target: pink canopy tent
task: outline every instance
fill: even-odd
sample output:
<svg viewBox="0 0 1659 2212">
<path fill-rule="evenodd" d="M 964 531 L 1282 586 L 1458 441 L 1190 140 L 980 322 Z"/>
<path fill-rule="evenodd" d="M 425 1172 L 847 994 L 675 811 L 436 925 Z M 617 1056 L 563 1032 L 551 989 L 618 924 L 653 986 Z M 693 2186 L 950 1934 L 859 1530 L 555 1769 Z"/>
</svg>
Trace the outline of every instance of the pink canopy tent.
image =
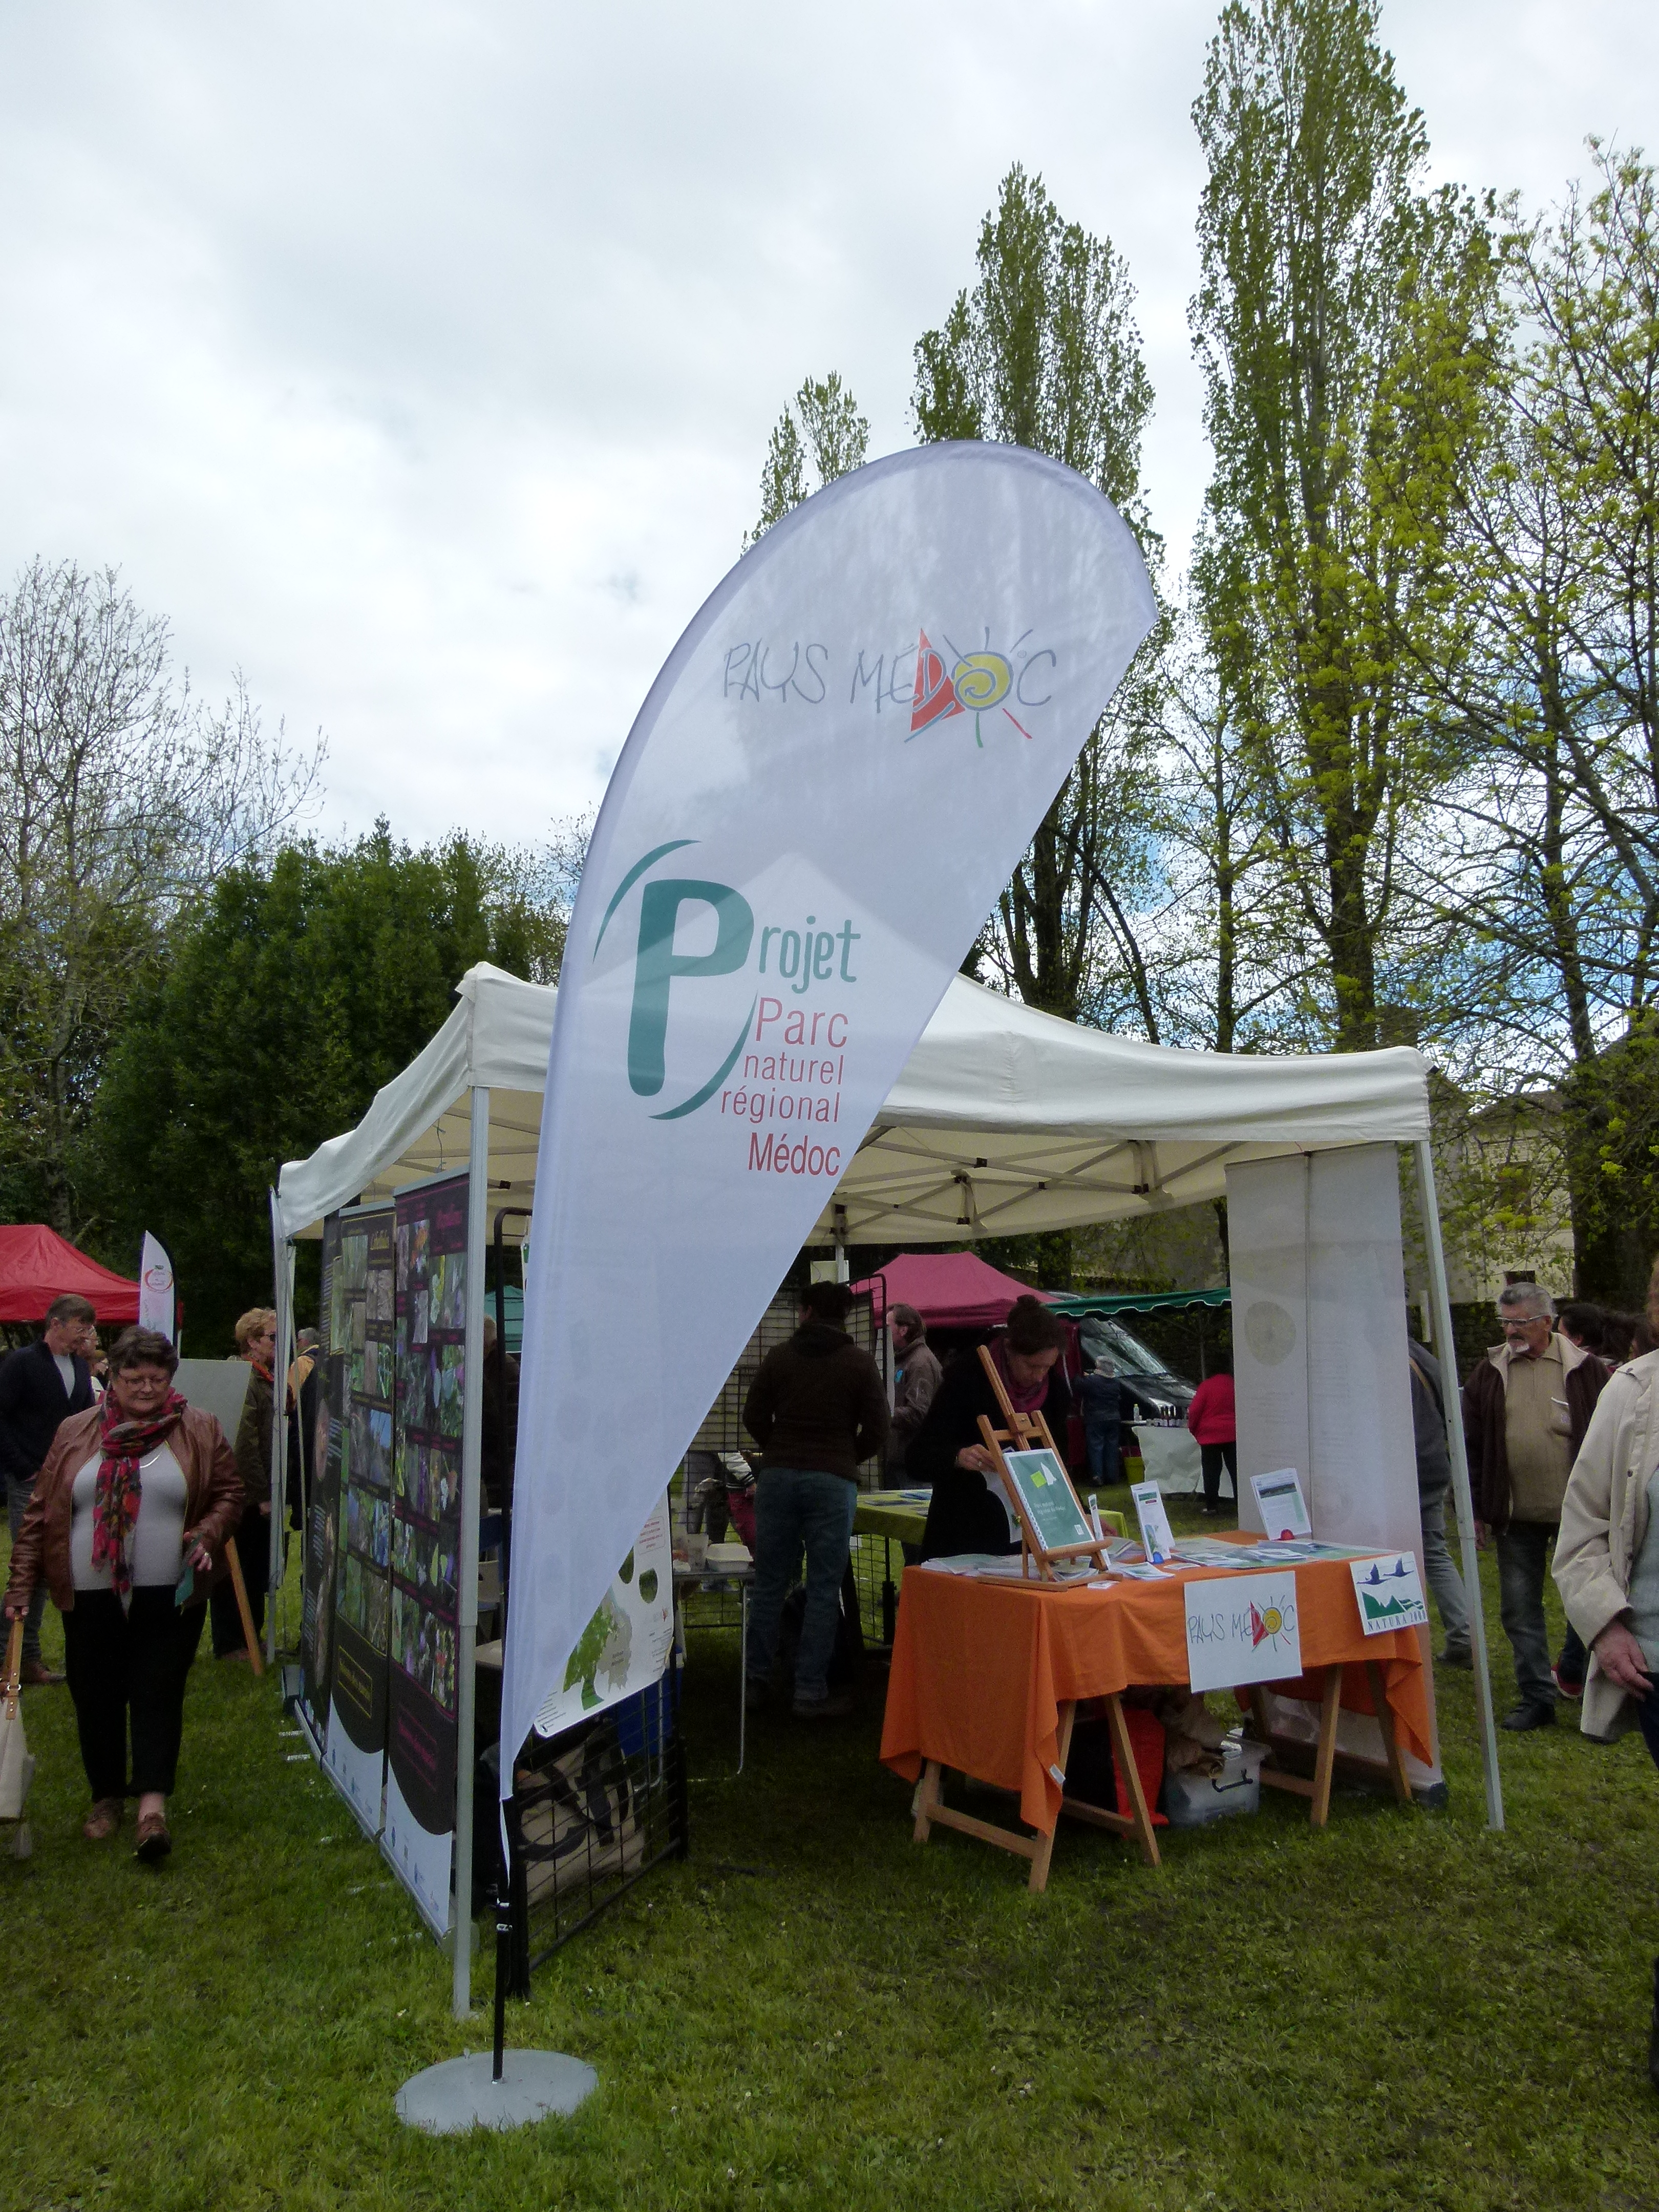
<svg viewBox="0 0 1659 2212">
<path fill-rule="evenodd" d="M 0 1225 L 0 1322 L 40 1322 L 54 1297 L 72 1291 L 90 1300 L 99 1322 L 135 1322 L 138 1318 L 139 1285 L 100 1266 L 44 1224 Z"/>
<path fill-rule="evenodd" d="M 852 1286 L 860 1292 L 877 1292 L 887 1310 L 900 1303 L 914 1306 L 931 1328 L 988 1328 L 1001 1325 L 1017 1297 L 1031 1294 L 1030 1286 L 998 1271 L 970 1251 L 900 1253 L 872 1278 Z"/>
</svg>

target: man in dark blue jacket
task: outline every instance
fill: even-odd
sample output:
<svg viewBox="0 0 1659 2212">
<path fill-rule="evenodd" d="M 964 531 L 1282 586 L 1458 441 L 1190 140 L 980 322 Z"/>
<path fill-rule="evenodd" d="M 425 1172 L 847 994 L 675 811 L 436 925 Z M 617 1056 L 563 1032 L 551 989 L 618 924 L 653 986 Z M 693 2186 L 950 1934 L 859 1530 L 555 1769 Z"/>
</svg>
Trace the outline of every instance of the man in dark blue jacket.
<svg viewBox="0 0 1659 2212">
<path fill-rule="evenodd" d="M 94 1396 L 86 1353 L 94 1342 L 95 1310 L 88 1300 L 72 1293 L 58 1297 L 48 1308 L 43 1337 L 0 1360 L 0 1466 L 5 1476 L 9 1525 L 15 1545 L 33 1492 L 34 1480 L 62 1421 L 92 1407 Z M 46 1592 L 43 1580 L 38 1581 L 25 1623 L 21 1678 L 24 1686 L 62 1683 L 64 1676 L 46 1668 L 41 1654 L 40 1627 Z"/>
</svg>

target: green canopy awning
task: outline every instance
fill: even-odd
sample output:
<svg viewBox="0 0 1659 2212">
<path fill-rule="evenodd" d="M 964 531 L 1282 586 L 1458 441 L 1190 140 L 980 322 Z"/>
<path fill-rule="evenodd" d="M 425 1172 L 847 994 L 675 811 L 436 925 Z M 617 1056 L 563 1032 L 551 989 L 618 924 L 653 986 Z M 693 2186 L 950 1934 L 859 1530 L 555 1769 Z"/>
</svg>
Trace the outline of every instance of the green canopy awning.
<svg viewBox="0 0 1659 2212">
<path fill-rule="evenodd" d="M 1226 1288 L 1137 1293 L 1049 1295 L 1046 1301 L 1055 1312 L 1075 1318 L 1090 1315 L 1109 1316 L 1135 1312 L 1152 1312 L 1194 1307 L 1216 1309 L 1226 1307 L 1231 1302 L 1231 1290 Z"/>
</svg>

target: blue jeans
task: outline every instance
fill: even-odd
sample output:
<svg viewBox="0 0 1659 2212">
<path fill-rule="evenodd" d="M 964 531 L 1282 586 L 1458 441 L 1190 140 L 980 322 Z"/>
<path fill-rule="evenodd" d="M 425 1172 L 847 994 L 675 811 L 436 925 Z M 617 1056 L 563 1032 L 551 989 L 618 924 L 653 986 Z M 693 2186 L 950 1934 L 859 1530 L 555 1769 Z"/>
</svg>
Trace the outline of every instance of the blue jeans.
<svg viewBox="0 0 1659 2212">
<path fill-rule="evenodd" d="M 1090 1485 L 1095 1488 L 1115 1486 L 1122 1480 L 1119 1452 L 1120 1420 L 1115 1417 L 1097 1417 L 1085 1408 L 1084 1419 Z"/>
<path fill-rule="evenodd" d="M 1511 1646 L 1519 1699 L 1522 1705 L 1554 1707 L 1558 1695 L 1551 1672 L 1549 1644 L 1544 1609 L 1545 1583 L 1558 1530 L 1556 1525 L 1516 1521 L 1496 1535 L 1502 1623 Z"/>
<path fill-rule="evenodd" d="M 22 1644 L 23 1662 L 42 1662 L 41 1626 L 47 1592 L 43 1577 L 36 1581 L 27 1613 Z M 34 1477 L 22 1480 L 13 1475 L 7 1475 L 7 1502 L 9 1532 L 15 1547 L 32 1496 Z"/>
<path fill-rule="evenodd" d="M 795 1696 L 799 1703 L 820 1703 L 828 1694 L 828 1668 L 833 1652 L 842 1584 L 848 1562 L 857 1498 L 856 1486 L 840 1476 L 822 1471 L 775 1468 L 763 1469 L 757 1480 L 756 1564 L 749 1630 L 747 1668 L 750 1680 L 768 1680 L 776 1650 L 784 1599 L 795 1581 L 805 1550 L 806 1601 L 796 1668 Z"/>
</svg>

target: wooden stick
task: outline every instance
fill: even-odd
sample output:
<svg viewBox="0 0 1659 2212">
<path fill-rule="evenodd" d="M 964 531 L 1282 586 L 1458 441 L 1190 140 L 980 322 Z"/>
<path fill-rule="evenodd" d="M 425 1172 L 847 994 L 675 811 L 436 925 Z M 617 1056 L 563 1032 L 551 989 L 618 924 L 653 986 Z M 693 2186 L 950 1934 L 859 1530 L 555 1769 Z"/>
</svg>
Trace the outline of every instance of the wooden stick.
<svg viewBox="0 0 1659 2212">
<path fill-rule="evenodd" d="M 6 1702 L 12 1715 L 16 1713 L 21 1684 L 21 1653 L 25 1624 L 22 1618 L 12 1621 L 8 1638 L 5 1667 L 3 1686 Z"/>
<path fill-rule="evenodd" d="M 264 1668 L 258 1642 L 234 1537 L 227 1537 L 224 1548 L 243 1628 L 251 1667 L 255 1675 L 262 1675 Z"/>
<path fill-rule="evenodd" d="M 1028 1886 L 1032 1893 L 1042 1893 L 1045 1889 L 1059 1822 L 1057 1814 L 1054 1826 L 1047 1834 L 1039 1838 Z M 1067 1700 L 1060 1708 L 1055 1765 L 1063 1777 L 1067 1764 L 1075 1716 L 1075 1702 Z"/>
<path fill-rule="evenodd" d="M 1383 1743 L 1387 1766 L 1397 1801 L 1409 1804 L 1413 1795 L 1397 1741 L 1392 1714 L 1380 1665 L 1375 1661 L 1366 1661 L 1367 1679 Z"/>
</svg>

